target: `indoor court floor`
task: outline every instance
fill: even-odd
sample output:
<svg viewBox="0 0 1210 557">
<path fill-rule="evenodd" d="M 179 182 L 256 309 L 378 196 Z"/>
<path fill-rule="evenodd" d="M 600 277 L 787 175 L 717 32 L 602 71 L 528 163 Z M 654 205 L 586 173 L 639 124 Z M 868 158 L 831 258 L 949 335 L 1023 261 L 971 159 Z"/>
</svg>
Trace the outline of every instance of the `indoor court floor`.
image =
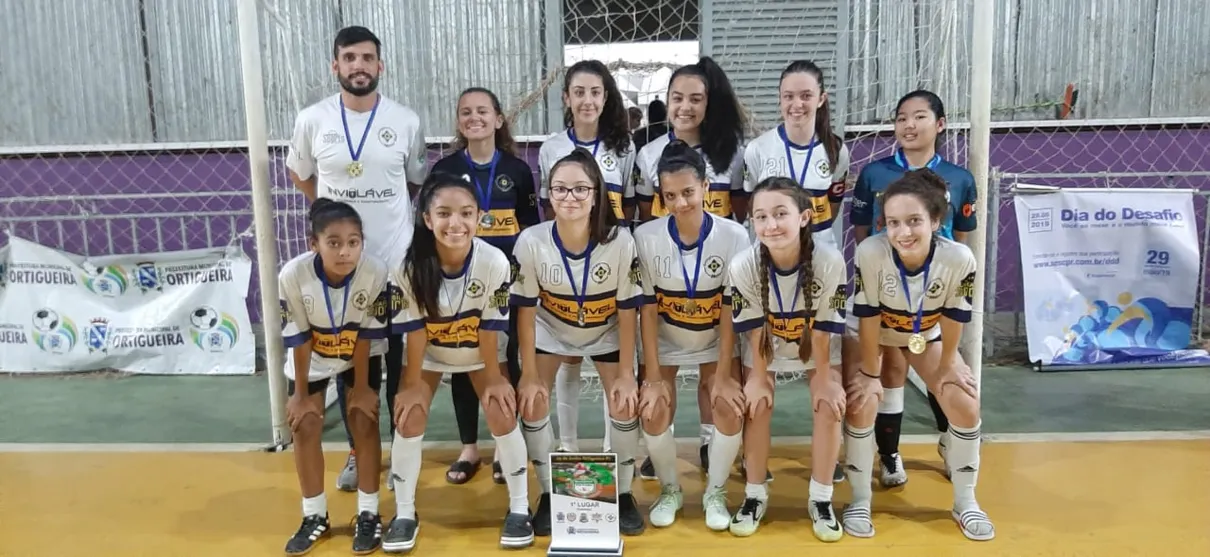
<svg viewBox="0 0 1210 557">
<path fill-rule="evenodd" d="M 985 393 L 991 393 L 994 381 L 1006 381 L 996 403 L 987 398 L 979 501 L 998 527 L 992 542 L 968 542 L 950 518 L 951 488 L 942 475 L 923 400 L 909 400 L 903 450 L 910 478 L 906 486 L 889 492 L 875 487 L 875 539 L 847 538 L 828 545 L 814 539 L 805 506 L 809 468 L 807 439 L 779 436 L 771 465 L 777 478 L 770 486 L 770 510 L 760 532 L 745 540 L 705 529 L 700 501 L 704 477 L 697 468 L 696 439 L 681 439 L 679 464 L 686 505 L 677 524 L 626 539 L 626 556 L 681 554 L 727 557 L 749 552 L 806 550 L 813 554 L 863 556 L 1210 556 L 1210 416 L 1205 369 L 1142 376 L 1026 373 L 986 382 Z M 238 428 L 222 429 L 240 404 L 259 403 L 249 414 L 264 414 L 263 391 L 264 378 L 149 379 L 2 378 L 0 393 L 0 515 L 0 556 L 277 556 L 299 523 L 300 505 L 291 452 L 270 453 Z M 488 465 L 464 487 L 446 484 L 443 473 L 456 454 L 448 413 L 448 395 L 438 395 L 445 407 L 434 411 L 434 442 L 427 444 L 418 502 L 422 528 L 414 556 L 498 555 L 497 537 L 507 500 L 505 488 L 492 483 Z M 325 479 L 334 534 L 310 555 L 349 555 L 356 495 L 332 488 L 345 455 L 331 414 Z M 778 404 L 794 423 L 775 425 L 776 435 L 810 431 L 794 399 L 779 392 Z M 582 438 L 599 438 L 600 414 L 595 402 L 581 405 Z M 636 496 L 644 510 L 659 494 L 656 483 L 635 479 Z M 677 436 L 696 434 L 696 416 L 682 412 Z M 732 511 L 742 498 L 741 478 L 735 473 L 729 486 Z M 387 520 L 393 515 L 393 493 L 382 489 L 381 510 Z M 850 496 L 847 482 L 834 490 L 838 512 Z M 542 555 L 549 539 L 540 537 L 535 547 L 513 554 Z M 246 427 L 260 439 L 267 429 L 263 419 Z M 1023 409 L 1040 422 L 1010 415 Z M 1078 384 L 1081 396 L 1060 397 Z M 484 443 L 482 458 L 490 460 L 490 448 Z M 165 399 L 164 383 L 176 394 Z M 64 407 L 63 395 L 78 403 Z"/>
</svg>

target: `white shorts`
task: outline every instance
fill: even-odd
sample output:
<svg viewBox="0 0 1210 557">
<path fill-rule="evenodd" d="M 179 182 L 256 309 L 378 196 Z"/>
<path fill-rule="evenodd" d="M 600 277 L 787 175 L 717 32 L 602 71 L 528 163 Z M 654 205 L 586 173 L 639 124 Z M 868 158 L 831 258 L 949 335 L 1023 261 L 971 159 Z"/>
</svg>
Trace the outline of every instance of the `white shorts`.
<svg viewBox="0 0 1210 557">
<path fill-rule="evenodd" d="M 781 373 L 803 372 L 814 369 L 815 365 L 813 359 L 805 363 L 797 359 L 776 358 L 767 365 L 767 371 Z M 839 367 L 842 361 L 842 340 L 840 335 L 835 335 L 829 346 L 829 364 Z M 742 357 L 742 362 L 745 367 L 752 368 L 752 353 L 748 349 L 746 339 L 741 342 L 740 353 Z"/>
</svg>

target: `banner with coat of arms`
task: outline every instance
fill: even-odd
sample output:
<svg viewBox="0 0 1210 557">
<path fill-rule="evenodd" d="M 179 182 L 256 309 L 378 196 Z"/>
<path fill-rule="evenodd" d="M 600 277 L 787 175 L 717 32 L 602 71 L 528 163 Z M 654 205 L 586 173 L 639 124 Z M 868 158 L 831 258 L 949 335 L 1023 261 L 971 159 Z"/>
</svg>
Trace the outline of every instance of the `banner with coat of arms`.
<svg viewBox="0 0 1210 557">
<path fill-rule="evenodd" d="M 128 256 L 118 255 L 92 258 L 60 251 L 17 237 L 10 237 L 10 244 L 0 250 L 0 373 L 78 372 L 110 369 L 145 374 L 203 374 L 214 375 L 253 374 L 255 365 L 255 342 L 246 303 L 251 276 L 251 260 L 238 248 L 219 248 Z"/>
</svg>

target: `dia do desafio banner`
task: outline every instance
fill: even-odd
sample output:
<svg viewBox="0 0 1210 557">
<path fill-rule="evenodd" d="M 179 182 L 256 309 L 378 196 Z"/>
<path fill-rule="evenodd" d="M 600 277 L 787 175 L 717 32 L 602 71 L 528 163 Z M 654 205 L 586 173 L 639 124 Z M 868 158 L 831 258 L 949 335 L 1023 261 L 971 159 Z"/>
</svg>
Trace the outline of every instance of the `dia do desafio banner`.
<svg viewBox="0 0 1210 557">
<path fill-rule="evenodd" d="M 54 249 L 11 235 L 9 245 L 0 252 L 0 372 L 76 372 L 109 369 L 148 374 L 252 374 L 255 366 L 255 342 L 246 305 L 252 262 L 236 247 L 126 256 L 122 255 L 90 258 Z"/>
<path fill-rule="evenodd" d="M 1192 192 L 1156 189 L 1114 190 L 1062 189 L 1036 194 L 1026 193 L 1032 186 L 1019 186 L 1015 204 L 1021 252 L 1027 337 L 1030 361 L 1047 366 L 1080 365 L 1147 365 L 1186 363 L 1193 365 L 1210 362 L 1203 350 L 1189 350 L 1200 261 Z"/>
</svg>

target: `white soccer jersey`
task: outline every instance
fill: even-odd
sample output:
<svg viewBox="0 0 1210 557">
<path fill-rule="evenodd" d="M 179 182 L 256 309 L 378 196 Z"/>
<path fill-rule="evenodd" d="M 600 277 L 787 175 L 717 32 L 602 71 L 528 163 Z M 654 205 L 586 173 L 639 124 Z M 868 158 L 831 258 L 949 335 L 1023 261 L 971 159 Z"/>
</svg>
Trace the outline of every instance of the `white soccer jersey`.
<svg viewBox="0 0 1210 557">
<path fill-rule="evenodd" d="M 826 242 L 839 246 L 838 230 L 832 230 L 839 215 L 833 214 L 831 204 L 843 201 L 850 162 L 849 150 L 842 143 L 838 156 L 836 167 L 832 168 L 823 144 L 815 140 L 809 145 L 800 145 L 790 142 L 784 135 L 783 126 L 779 126 L 762 134 L 747 146 L 744 153 L 744 190 L 751 193 L 759 182 L 770 177 L 787 177 L 793 179 L 811 194 L 813 207 L 812 227 L 816 243 Z"/>
<path fill-rule="evenodd" d="M 425 317 L 423 308 L 418 304 L 403 268 L 396 269 L 391 283 L 402 285 L 402 298 L 398 312 L 392 319 L 392 331 L 396 334 L 405 334 L 425 327 L 427 340 L 423 369 L 432 372 L 458 373 L 475 371 L 485 368 L 480 351 L 480 330 L 497 331 L 497 352 L 503 360 L 507 346 L 509 280 L 512 266 L 503 252 L 480 239 L 474 237 L 471 251 L 463 269 L 457 276 L 444 276 L 438 295 L 439 315 Z"/>
<path fill-rule="evenodd" d="M 726 172 L 722 174 L 716 173 L 711 163 L 704 153 L 700 153 L 706 161 L 706 179 L 710 185 L 703 202 L 707 212 L 725 218 L 730 218 L 733 212 L 731 200 L 733 196 L 744 195 L 742 176 L 744 150 L 741 145 Z M 659 188 L 659 180 L 657 172 L 658 164 L 663 151 L 675 136 L 670 132 L 652 140 L 639 151 L 636 162 L 637 168 L 635 190 L 636 197 L 641 201 L 652 202 L 651 214 L 655 217 L 668 215 L 657 193 Z"/>
<path fill-rule="evenodd" d="M 645 304 L 655 304 L 659 318 L 656 322 L 659 337 L 658 356 L 660 365 L 678 366 L 717 362 L 719 355 L 719 319 L 731 317 L 722 315 L 722 307 L 729 302 L 730 294 L 726 288 L 728 267 L 733 258 L 750 246 L 747 230 L 735 221 L 706 213 L 701 239 L 695 244 L 682 246 L 672 216 L 666 216 L 640 225 L 635 232 L 635 242 L 643 274 L 642 281 Z"/>
<path fill-rule="evenodd" d="M 633 238 L 627 229 L 618 226 L 615 238 L 606 244 L 592 246 L 588 253 L 564 256 L 555 242 L 555 221 L 547 221 L 522 231 L 514 251 L 518 267 L 511 290 L 512 305 L 532 307 L 537 306 L 536 325 L 536 348 L 550 353 L 569 356 L 590 356 L 606 354 L 618 350 L 618 329 L 617 314 L 619 309 L 637 309 L 642 301 L 641 272 Z M 582 308 L 585 322 L 580 325 L 578 317 Z"/>
<path fill-rule="evenodd" d="M 355 271 L 340 284 L 330 284 L 323 270 L 321 258 L 314 252 L 306 252 L 287 262 L 279 273 L 279 296 L 284 344 L 288 350 L 312 341 L 311 365 L 308 375 L 309 382 L 331 377 L 352 368 L 353 351 L 358 340 L 371 339 L 371 355 L 385 354 L 387 350 L 387 305 L 386 292 L 388 273 L 386 266 L 376 256 L 364 251 Z M 294 379 L 294 369 L 291 363 L 284 370 L 287 377 Z"/>
<path fill-rule="evenodd" d="M 358 212 L 366 228 L 376 232 L 365 238 L 365 247 L 391 268 L 401 266 L 412 235 L 412 211 L 408 183 L 421 184 L 427 175 L 427 150 L 419 116 L 412 110 L 381 96 L 372 121 L 370 112 L 360 113 L 346 109 L 347 132 L 343 121 L 339 93 L 322 100 L 302 110 L 297 117 L 286 163 L 302 180 L 317 175 L 317 196 L 350 203 Z M 358 159 L 362 167 L 360 176 L 351 177 L 348 168 L 352 160 L 351 150 L 356 151 L 365 133 L 365 140 Z"/>
<path fill-rule="evenodd" d="M 798 270 L 786 272 L 761 265 L 759 244 L 743 251 L 732 261 L 729 276 L 735 332 L 744 336 L 768 322 L 772 327 L 774 358 L 768 365 L 768 371 L 789 372 L 811 369 L 814 362 L 802 362 L 798 357 L 800 341 L 804 328 L 836 334 L 843 334 L 847 278 L 844 257 L 838 249 L 828 244 L 815 244 L 812 260 L 811 300 L 809 304 L 799 285 Z M 759 348 L 746 340 L 742 345 L 744 366 L 752 367 L 754 350 Z M 840 338 L 833 338 L 830 347 L 830 363 L 839 364 Z M 767 299 L 762 299 L 762 285 L 767 285 Z M 808 331 L 807 342 L 812 337 Z"/>
<path fill-rule="evenodd" d="M 853 313 L 859 318 L 879 316 L 881 320 L 881 346 L 906 347 L 914 329 L 913 325 L 918 311 L 921 317 L 919 332 L 929 341 L 940 338 L 939 320 L 943 315 L 961 323 L 970 322 L 976 270 L 976 261 L 968 246 L 935 235 L 925 266 L 913 273 L 905 273 L 910 300 L 905 296 L 898 258 L 886 234 L 877 234 L 866 239 L 857 248 L 855 258 L 855 279 Z"/>
<path fill-rule="evenodd" d="M 623 219 L 623 207 L 632 203 L 635 196 L 632 174 L 636 153 L 632 141 L 628 141 L 628 146 L 623 154 L 606 148 L 604 144 L 598 140 L 589 142 L 577 141 L 571 128 L 552 135 L 543 142 L 539 152 L 539 164 L 541 180 L 539 188 L 539 195 L 542 200 L 549 203 L 550 172 L 556 162 L 569 154 L 578 146 L 592 153 L 597 162 L 609 193 L 609 198 L 618 218 Z"/>
</svg>

